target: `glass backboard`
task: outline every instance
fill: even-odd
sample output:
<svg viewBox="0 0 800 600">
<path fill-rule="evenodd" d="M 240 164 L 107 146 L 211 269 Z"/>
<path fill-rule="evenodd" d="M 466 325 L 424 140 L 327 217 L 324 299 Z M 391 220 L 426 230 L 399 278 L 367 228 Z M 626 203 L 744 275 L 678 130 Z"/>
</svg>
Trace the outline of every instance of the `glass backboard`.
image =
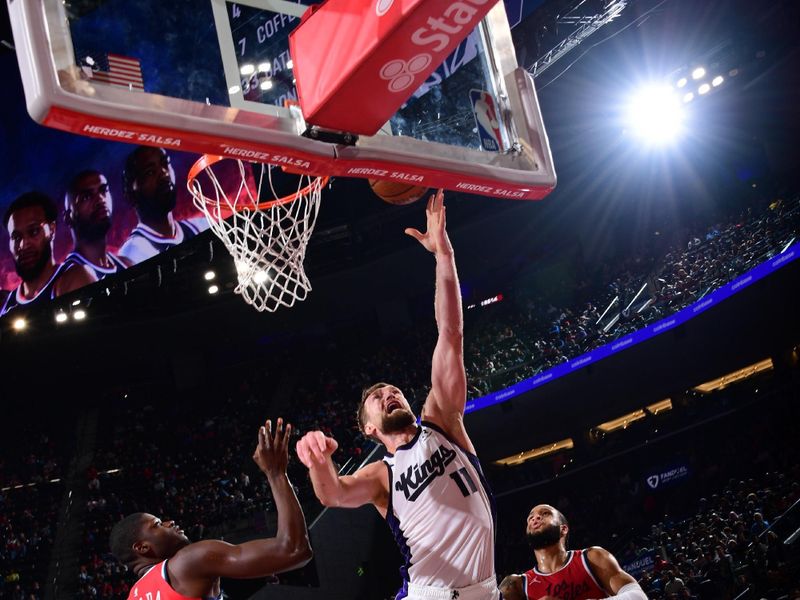
<svg viewBox="0 0 800 600">
<path fill-rule="evenodd" d="M 410 180 L 419 184 L 511 198 L 541 198 L 555 186 L 555 174 L 532 80 L 517 64 L 502 1 L 497 3 L 486 18 L 406 101 L 376 136 L 361 136 L 352 143 L 311 138 L 299 107 L 288 37 L 312 1 L 262 0 L 199 0 L 164 3 L 160 0 L 34 0 L 9 4 L 29 111 L 38 122 L 84 135 L 276 163 L 319 174 Z"/>
</svg>

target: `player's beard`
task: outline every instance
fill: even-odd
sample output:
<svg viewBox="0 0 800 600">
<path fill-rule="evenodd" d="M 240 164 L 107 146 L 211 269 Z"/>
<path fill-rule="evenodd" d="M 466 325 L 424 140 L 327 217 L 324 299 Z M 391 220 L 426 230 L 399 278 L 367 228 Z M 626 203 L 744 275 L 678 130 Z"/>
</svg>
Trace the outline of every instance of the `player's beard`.
<svg viewBox="0 0 800 600">
<path fill-rule="evenodd" d="M 49 243 L 46 243 L 38 259 L 32 265 L 24 267 L 15 261 L 15 269 L 20 278 L 24 281 L 31 281 L 41 274 L 45 267 L 51 259 L 52 255 L 52 249 Z"/>
<path fill-rule="evenodd" d="M 174 184 L 165 184 L 158 187 L 158 188 L 152 196 L 144 197 L 139 200 L 139 210 L 146 219 L 159 219 L 165 217 L 175 208 L 177 200 L 177 191 Z"/>
<path fill-rule="evenodd" d="M 389 414 L 383 416 L 381 430 L 383 434 L 391 434 L 400 432 L 413 425 L 416 420 L 413 414 L 408 410 L 404 408 L 397 408 Z"/>
<path fill-rule="evenodd" d="M 176 187 L 172 182 L 159 187 L 156 193 L 155 203 L 159 210 L 163 211 L 165 214 L 171 212 L 175 208 L 177 200 L 177 191 Z"/>
<path fill-rule="evenodd" d="M 75 232 L 78 239 L 80 239 L 92 242 L 104 239 L 112 225 L 110 216 L 99 221 L 95 221 L 75 222 Z"/>
<path fill-rule="evenodd" d="M 554 525 L 542 526 L 538 532 L 528 532 L 526 536 L 531 549 L 536 550 L 548 547 L 558 543 L 561 537 L 561 531 L 560 526 L 553 524 Z"/>
</svg>

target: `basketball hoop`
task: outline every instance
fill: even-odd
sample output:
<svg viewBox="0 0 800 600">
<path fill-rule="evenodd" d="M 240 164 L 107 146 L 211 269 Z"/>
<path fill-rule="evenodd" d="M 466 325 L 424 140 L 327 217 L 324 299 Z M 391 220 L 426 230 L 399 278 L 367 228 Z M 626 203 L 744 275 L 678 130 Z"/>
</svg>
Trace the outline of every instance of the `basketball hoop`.
<svg viewBox="0 0 800 600">
<path fill-rule="evenodd" d="M 292 307 L 295 302 L 304 300 L 311 290 L 311 285 L 305 273 L 303 264 L 308 243 L 317 218 L 322 190 L 330 177 L 298 174 L 297 191 L 280 197 L 273 182 L 273 170 L 277 165 L 245 163 L 241 160 L 211 155 L 204 155 L 190 168 L 187 185 L 196 207 L 203 212 L 211 228 L 224 244 L 234 259 L 238 281 L 235 291 L 259 311 L 273 312 L 281 306 Z M 225 167 L 238 166 L 238 172 L 226 173 Z M 271 195 L 272 199 L 261 200 L 262 194 Z"/>
</svg>

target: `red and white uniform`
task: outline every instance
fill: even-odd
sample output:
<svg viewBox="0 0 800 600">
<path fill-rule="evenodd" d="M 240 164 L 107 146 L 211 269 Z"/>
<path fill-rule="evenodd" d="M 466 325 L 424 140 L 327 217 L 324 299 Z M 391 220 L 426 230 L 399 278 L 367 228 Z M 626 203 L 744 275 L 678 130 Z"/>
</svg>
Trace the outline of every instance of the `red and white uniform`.
<svg viewBox="0 0 800 600">
<path fill-rule="evenodd" d="M 152 566 L 132 587 L 127 600 L 220 600 L 223 596 L 220 594 L 219 598 L 208 598 L 204 599 L 184 596 L 175 591 L 170 584 L 167 569 L 167 560 Z"/>
<path fill-rule="evenodd" d="M 564 600 L 585 600 L 603 598 L 608 596 L 592 572 L 586 556 L 586 550 L 574 550 L 568 552 L 568 556 L 564 566 L 552 573 L 543 573 L 535 567 L 524 573 L 524 589 L 528 600 L 537 600 L 544 596 L 550 596 Z"/>
</svg>

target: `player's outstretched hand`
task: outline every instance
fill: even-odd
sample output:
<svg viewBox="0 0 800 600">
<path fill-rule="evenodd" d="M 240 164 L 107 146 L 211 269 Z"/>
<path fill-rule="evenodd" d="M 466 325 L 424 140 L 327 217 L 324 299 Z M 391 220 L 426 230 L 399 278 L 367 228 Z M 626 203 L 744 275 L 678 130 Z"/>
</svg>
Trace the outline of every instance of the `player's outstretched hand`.
<svg viewBox="0 0 800 600">
<path fill-rule="evenodd" d="M 291 424 L 284 425 L 283 418 L 278 418 L 273 433 L 273 425 L 271 420 L 267 420 L 264 426 L 260 427 L 258 433 L 258 442 L 253 455 L 253 459 L 261 470 L 268 476 L 279 476 L 286 473 L 288 461 L 288 449 L 292 428 Z"/>
<path fill-rule="evenodd" d="M 296 445 L 296 451 L 299 459 L 308 469 L 325 464 L 327 457 L 333 454 L 338 449 L 338 442 L 331 437 L 326 436 L 322 431 L 312 431 L 305 434 Z"/>
<path fill-rule="evenodd" d="M 440 188 L 435 194 L 430 196 L 426 209 L 427 225 L 427 230 L 424 234 L 418 230 L 413 228 L 409 228 L 405 229 L 405 233 L 420 242 L 426 250 L 435 254 L 448 253 L 452 252 L 452 247 L 446 232 L 446 211 L 443 203 L 444 199 L 444 191 Z"/>
</svg>

